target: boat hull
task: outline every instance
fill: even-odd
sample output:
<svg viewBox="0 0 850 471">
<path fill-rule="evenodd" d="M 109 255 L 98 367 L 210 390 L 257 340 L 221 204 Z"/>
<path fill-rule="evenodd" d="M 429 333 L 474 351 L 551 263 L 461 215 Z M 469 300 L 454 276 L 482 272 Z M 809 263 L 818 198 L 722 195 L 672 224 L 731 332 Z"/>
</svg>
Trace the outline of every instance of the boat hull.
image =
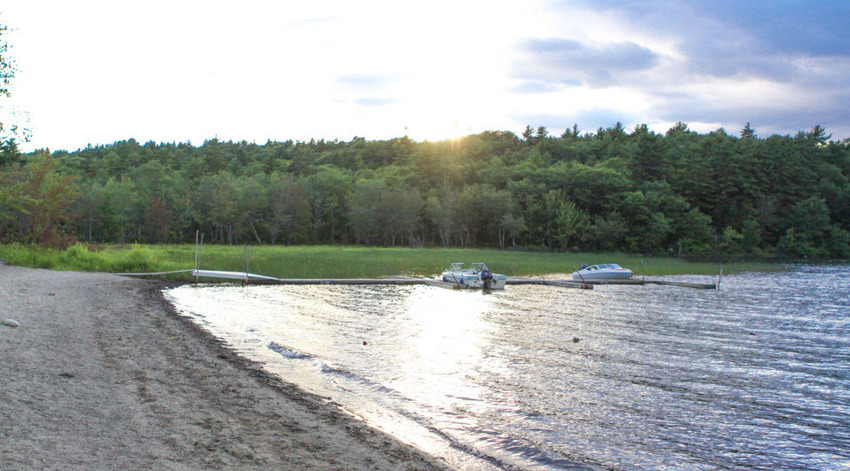
<svg viewBox="0 0 850 471">
<path fill-rule="evenodd" d="M 441 278 L 443 282 L 449 283 L 471 289 L 484 289 L 484 283 L 479 279 L 477 275 L 459 273 L 447 271 L 442 274 Z M 506 283 L 506 276 L 499 274 L 492 274 L 493 278 L 490 282 L 490 290 L 504 290 Z"/>
<path fill-rule="evenodd" d="M 572 276 L 573 280 L 580 281 L 593 281 L 616 280 L 621 280 L 630 279 L 633 275 L 632 271 L 629 270 L 625 272 L 597 273 L 581 274 L 577 272 L 573 273 Z"/>
<path fill-rule="evenodd" d="M 573 272 L 572 276 L 573 280 L 582 281 L 624 280 L 631 278 L 633 274 L 632 270 L 621 267 L 617 264 L 597 264 L 599 265 L 583 266 L 580 270 Z"/>
</svg>

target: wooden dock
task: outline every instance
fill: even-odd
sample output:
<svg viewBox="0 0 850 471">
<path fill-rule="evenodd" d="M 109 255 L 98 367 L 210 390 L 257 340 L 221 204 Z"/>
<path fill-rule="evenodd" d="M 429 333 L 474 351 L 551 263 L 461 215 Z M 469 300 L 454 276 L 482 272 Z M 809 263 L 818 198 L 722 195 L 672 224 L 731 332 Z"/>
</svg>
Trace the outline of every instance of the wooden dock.
<svg viewBox="0 0 850 471">
<path fill-rule="evenodd" d="M 593 285 L 589 283 L 579 281 L 567 280 L 548 280 L 531 278 L 517 277 L 508 277 L 505 284 L 512 285 L 540 285 L 561 287 L 565 288 L 588 289 L 593 289 Z"/>
<path fill-rule="evenodd" d="M 152 273 L 130 273 L 118 274 L 125 276 L 159 276 L 167 274 L 186 273 L 191 272 L 196 279 L 205 278 L 240 281 L 245 284 L 306 285 L 394 285 L 398 286 L 413 285 L 424 285 L 452 289 L 473 289 L 466 285 L 460 285 L 433 278 L 423 278 L 403 276 L 389 276 L 385 278 L 304 279 L 285 279 L 243 272 L 204 270 L 194 270 L 190 269 L 170 272 Z M 568 280 L 551 280 L 521 277 L 507 277 L 506 285 L 538 285 L 577 289 L 592 289 L 596 285 L 628 285 L 632 286 L 653 285 L 671 286 L 687 288 L 709 290 L 718 289 L 717 284 L 707 284 L 634 278 L 623 280 L 586 281 Z"/>
<path fill-rule="evenodd" d="M 595 285 L 635 285 L 639 286 L 644 285 L 654 285 L 671 286 L 698 289 L 709 289 L 713 290 L 718 288 L 716 284 L 706 284 L 698 283 L 680 282 L 663 280 L 639 279 L 629 279 L 625 280 L 610 280 L 588 281 L 587 283 Z"/>
<path fill-rule="evenodd" d="M 697 289 L 717 289 L 717 284 L 706 284 L 645 279 L 639 279 L 635 278 L 622 280 L 589 280 L 585 281 L 569 280 L 547 280 L 530 278 L 514 277 L 508 277 L 507 284 L 520 285 L 544 285 L 570 288 L 591 289 L 596 285 L 629 285 L 633 286 L 654 285 L 672 286 Z"/>
<path fill-rule="evenodd" d="M 250 284 L 269 284 L 292 285 L 409 285 L 426 284 L 426 280 L 412 279 L 375 278 L 377 279 L 286 279 L 260 280 L 257 282 L 250 280 Z"/>
<path fill-rule="evenodd" d="M 519 285 L 523 284 L 527 285 L 531 284 L 542 285 L 555 286 L 567 288 L 592 289 L 591 285 L 585 283 L 577 282 L 548 280 L 524 278 L 518 278 L 508 277 L 505 284 L 510 284 Z M 478 289 L 476 288 L 471 288 L 467 285 L 461 285 L 453 283 L 449 283 L 438 279 L 420 278 L 393 276 L 387 279 L 399 279 L 415 281 L 419 281 L 419 284 L 424 284 L 430 286 L 441 287 L 451 289 Z"/>
</svg>

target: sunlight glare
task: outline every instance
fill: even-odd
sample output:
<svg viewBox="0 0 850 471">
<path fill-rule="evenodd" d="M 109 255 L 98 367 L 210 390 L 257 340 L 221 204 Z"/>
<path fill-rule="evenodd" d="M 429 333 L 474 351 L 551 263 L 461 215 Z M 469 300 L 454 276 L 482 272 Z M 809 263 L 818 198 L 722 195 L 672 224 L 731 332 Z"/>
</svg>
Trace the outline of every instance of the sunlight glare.
<svg viewBox="0 0 850 471">
<path fill-rule="evenodd" d="M 406 376 L 398 379 L 395 387 L 421 395 L 433 395 L 435 399 L 440 396 L 439 390 L 449 385 L 443 383 L 448 381 L 466 397 L 475 397 L 479 391 L 471 387 L 465 377 L 476 373 L 470 369 L 480 363 L 483 356 L 482 347 L 487 324 L 482 317 L 491 307 L 493 299 L 478 292 L 465 292 L 427 287 L 417 287 L 405 302 L 410 321 L 411 330 L 414 335 L 409 341 L 411 351 Z M 440 386 L 421 384 L 422 378 L 442 377 Z"/>
</svg>

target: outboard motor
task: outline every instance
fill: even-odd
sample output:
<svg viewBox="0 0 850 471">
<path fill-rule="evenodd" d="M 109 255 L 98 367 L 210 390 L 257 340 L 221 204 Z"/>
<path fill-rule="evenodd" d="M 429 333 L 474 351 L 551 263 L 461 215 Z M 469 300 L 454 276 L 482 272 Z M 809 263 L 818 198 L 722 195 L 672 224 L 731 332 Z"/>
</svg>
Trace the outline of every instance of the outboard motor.
<svg viewBox="0 0 850 471">
<path fill-rule="evenodd" d="M 489 270 L 485 269 L 479 272 L 479 279 L 481 280 L 483 289 L 487 290 L 491 289 L 491 285 L 493 278 L 492 274 Z"/>
</svg>

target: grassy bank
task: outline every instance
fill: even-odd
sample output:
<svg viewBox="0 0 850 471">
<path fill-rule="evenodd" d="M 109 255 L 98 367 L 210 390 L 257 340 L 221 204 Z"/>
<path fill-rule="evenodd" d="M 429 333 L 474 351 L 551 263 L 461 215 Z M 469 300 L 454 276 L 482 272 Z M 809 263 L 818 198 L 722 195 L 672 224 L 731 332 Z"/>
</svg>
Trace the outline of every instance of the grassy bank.
<svg viewBox="0 0 850 471">
<path fill-rule="evenodd" d="M 439 273 L 452 262 L 485 262 L 495 272 L 518 276 L 571 272 L 582 263 L 617 263 L 640 274 L 643 259 L 643 272 L 648 275 L 693 274 L 717 274 L 722 266 L 718 263 L 694 263 L 679 259 L 663 257 L 645 257 L 616 253 L 607 254 L 530 252 L 500 250 L 427 248 L 423 249 L 331 246 L 251 246 L 250 251 L 249 272 L 284 278 L 334 278 L 383 277 L 389 275 L 431 276 Z M 195 261 L 195 245 L 165 245 L 87 246 L 79 244 L 64 251 L 13 244 L 0 246 L 0 255 L 7 264 L 59 270 L 96 271 L 119 273 L 172 271 L 193 268 Z M 201 269 L 240 271 L 245 269 L 245 247 L 205 245 L 201 254 Z M 760 263 L 734 263 L 722 265 L 724 273 L 782 270 L 782 265 Z M 189 279 L 188 274 L 171 277 Z"/>
</svg>

